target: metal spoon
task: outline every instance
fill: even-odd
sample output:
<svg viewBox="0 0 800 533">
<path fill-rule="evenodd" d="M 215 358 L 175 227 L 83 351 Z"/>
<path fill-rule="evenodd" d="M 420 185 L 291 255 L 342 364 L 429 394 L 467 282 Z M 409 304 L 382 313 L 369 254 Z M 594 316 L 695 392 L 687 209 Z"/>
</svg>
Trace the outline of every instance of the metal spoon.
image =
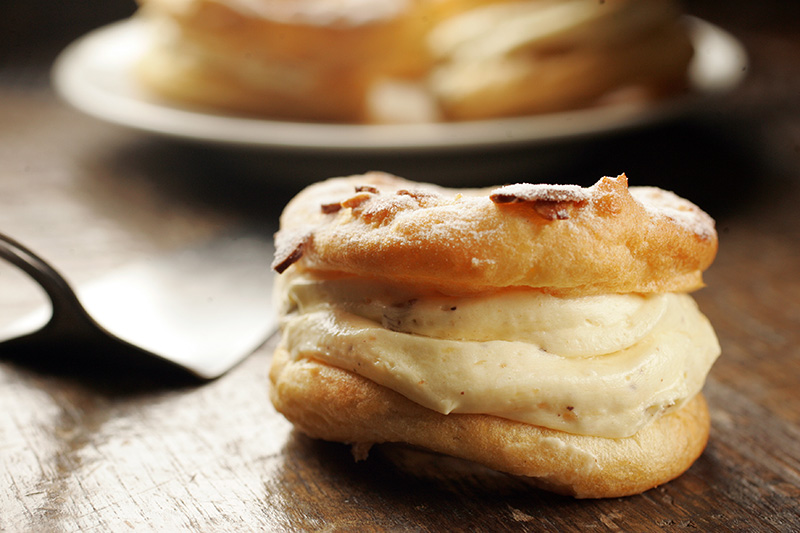
<svg viewBox="0 0 800 533">
<path fill-rule="evenodd" d="M 0 256 L 26 273 L 43 288 L 51 303 L 0 331 L 0 351 L 58 351 L 59 346 L 84 347 L 88 350 L 100 351 L 108 357 L 133 351 L 142 357 L 160 359 L 181 367 L 196 377 L 207 380 L 219 377 L 259 347 L 275 329 L 276 317 L 272 308 L 271 291 L 273 276 L 269 268 L 273 253 L 271 240 L 253 233 L 241 233 L 220 237 L 197 247 L 176 252 L 124 268 L 74 291 L 62 275 L 44 260 L 15 240 L 0 233 Z"/>
</svg>

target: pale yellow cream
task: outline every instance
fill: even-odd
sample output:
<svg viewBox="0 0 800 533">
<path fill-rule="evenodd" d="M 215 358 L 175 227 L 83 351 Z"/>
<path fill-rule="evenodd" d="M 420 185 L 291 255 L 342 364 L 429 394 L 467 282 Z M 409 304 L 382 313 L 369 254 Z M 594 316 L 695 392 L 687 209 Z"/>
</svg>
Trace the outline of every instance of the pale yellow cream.
<svg viewBox="0 0 800 533">
<path fill-rule="evenodd" d="M 713 330 L 689 294 L 611 295 L 562 298 L 527 289 L 505 290 L 477 297 L 461 298 L 410 293 L 399 287 L 352 278 L 320 279 L 294 272 L 279 278 L 284 346 L 294 359 L 312 358 L 357 373 L 439 413 L 484 413 L 574 433 L 614 438 L 632 435 L 656 417 L 677 408 L 701 390 L 707 374 L 721 350 Z"/>
</svg>

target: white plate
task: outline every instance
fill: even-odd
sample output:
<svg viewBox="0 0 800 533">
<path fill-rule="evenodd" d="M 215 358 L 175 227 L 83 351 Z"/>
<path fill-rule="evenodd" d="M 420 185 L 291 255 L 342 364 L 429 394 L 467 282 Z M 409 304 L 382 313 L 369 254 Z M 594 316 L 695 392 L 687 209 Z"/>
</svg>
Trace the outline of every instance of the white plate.
<svg viewBox="0 0 800 533">
<path fill-rule="evenodd" d="M 691 89 L 689 93 L 656 104 L 642 105 L 625 104 L 562 113 L 470 122 L 423 124 L 377 125 L 325 124 L 268 120 L 205 112 L 184 108 L 147 96 L 137 86 L 131 74 L 132 67 L 147 45 L 145 28 L 139 20 L 131 19 L 100 28 L 79 39 L 62 52 L 54 65 L 53 79 L 57 92 L 77 109 L 104 120 L 144 131 L 199 141 L 267 148 L 298 149 L 322 152 L 353 153 L 408 152 L 533 144 L 598 134 L 650 123 L 683 113 L 705 98 L 735 88 L 744 77 L 747 65 L 746 53 L 738 41 L 720 28 L 698 19 L 690 18 L 692 36 L 696 51 L 690 73 Z"/>
</svg>

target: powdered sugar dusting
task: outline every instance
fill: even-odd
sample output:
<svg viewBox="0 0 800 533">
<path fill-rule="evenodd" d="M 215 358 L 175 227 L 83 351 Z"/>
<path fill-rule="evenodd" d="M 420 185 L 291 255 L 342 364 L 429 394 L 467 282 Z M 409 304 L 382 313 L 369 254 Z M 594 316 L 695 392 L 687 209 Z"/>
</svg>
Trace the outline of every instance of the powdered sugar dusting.
<svg viewBox="0 0 800 533">
<path fill-rule="evenodd" d="M 716 233 L 714 219 L 694 204 L 682 198 L 671 192 L 654 187 L 630 187 L 629 191 L 634 199 L 640 203 L 651 216 L 667 218 L 684 229 L 693 233 L 704 239 L 712 238 Z"/>
<path fill-rule="evenodd" d="M 590 191 L 577 185 L 561 185 L 520 183 L 505 186 L 494 190 L 490 196 L 493 202 L 498 203 L 525 202 L 536 202 L 540 201 L 551 202 L 581 202 L 588 201 L 591 197 Z"/>
</svg>

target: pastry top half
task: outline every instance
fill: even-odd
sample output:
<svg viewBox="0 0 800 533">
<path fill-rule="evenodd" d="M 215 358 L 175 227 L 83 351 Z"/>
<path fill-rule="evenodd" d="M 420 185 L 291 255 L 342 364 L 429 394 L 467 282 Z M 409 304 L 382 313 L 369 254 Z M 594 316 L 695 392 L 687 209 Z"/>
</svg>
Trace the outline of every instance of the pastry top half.
<svg viewBox="0 0 800 533">
<path fill-rule="evenodd" d="M 535 288 L 554 294 L 690 292 L 703 286 L 702 272 L 711 264 L 718 248 L 714 220 L 692 203 L 666 191 L 650 187 L 628 187 L 626 176 L 605 177 L 589 188 L 569 185 L 518 184 L 495 188 L 458 190 L 410 182 L 381 172 L 333 179 L 306 188 L 285 208 L 276 240 L 277 252 L 274 268 L 280 272 L 299 260 L 298 269 L 347 274 L 412 285 L 454 295 L 520 287 Z"/>
</svg>

